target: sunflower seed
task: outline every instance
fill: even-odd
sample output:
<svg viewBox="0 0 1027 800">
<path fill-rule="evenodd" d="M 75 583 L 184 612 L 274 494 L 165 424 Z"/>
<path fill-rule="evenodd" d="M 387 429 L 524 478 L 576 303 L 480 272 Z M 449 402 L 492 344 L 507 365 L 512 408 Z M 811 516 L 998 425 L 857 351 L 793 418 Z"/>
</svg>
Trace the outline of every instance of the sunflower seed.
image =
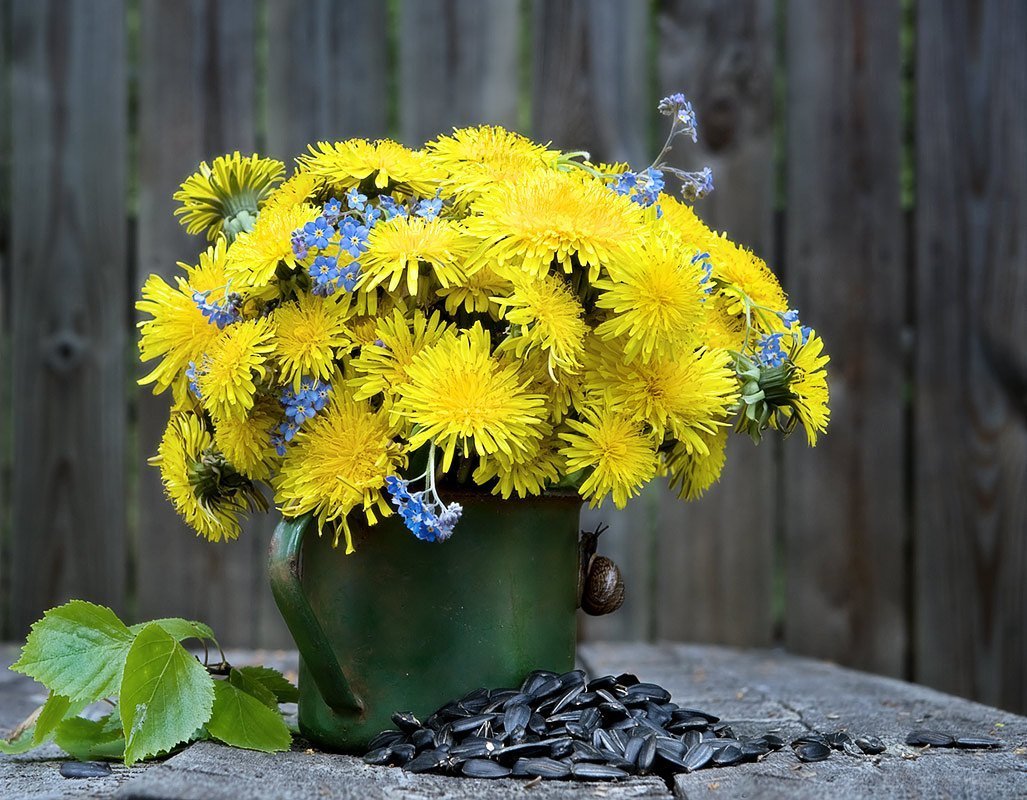
<svg viewBox="0 0 1027 800">
<path fill-rule="evenodd" d="M 387 746 L 370 750 L 363 758 L 364 763 L 371 765 L 383 766 L 390 763 L 393 753 L 391 747 Z"/>
<path fill-rule="evenodd" d="M 719 766 L 731 766 L 743 760 L 744 756 L 742 748 L 739 744 L 731 744 L 718 750 L 713 756 L 713 763 Z"/>
<path fill-rule="evenodd" d="M 407 743 L 400 743 L 390 746 L 391 754 L 390 763 L 395 766 L 403 766 L 415 757 L 416 751 L 414 745 Z"/>
<path fill-rule="evenodd" d="M 453 733 L 462 733 L 480 728 L 484 729 L 496 718 L 496 714 L 478 714 L 473 716 L 460 719 L 451 723 L 451 728 Z"/>
<path fill-rule="evenodd" d="M 870 755 L 876 755 L 884 752 L 886 748 L 882 741 L 878 737 L 867 735 L 856 737 L 855 743 L 863 753 Z"/>
<path fill-rule="evenodd" d="M 776 751 L 782 749 L 786 742 L 779 736 L 774 734 L 768 733 L 760 737 L 767 745 L 771 750 Z"/>
<path fill-rule="evenodd" d="M 624 750 L 623 755 L 624 758 L 637 764 L 639 755 L 646 740 L 640 736 L 629 738 Z"/>
<path fill-rule="evenodd" d="M 689 750 L 684 756 L 682 760 L 686 772 L 692 772 L 702 768 L 709 764 L 713 757 L 716 749 L 707 741 L 703 741 L 695 747 Z M 656 749 L 659 753 L 659 742 Z"/>
<path fill-rule="evenodd" d="M 584 691 L 584 685 L 572 685 L 557 701 L 553 706 L 552 713 L 558 713 L 573 703 Z"/>
<path fill-rule="evenodd" d="M 541 670 L 535 670 L 528 674 L 525 679 L 520 688 L 520 692 L 530 696 L 533 696 L 538 687 L 550 680 L 557 678 L 557 674 L 549 671 Z"/>
<path fill-rule="evenodd" d="M 523 774 L 545 778 L 560 778 L 565 777 L 570 774 L 570 766 L 562 761 L 558 761 L 551 758 L 542 757 L 538 758 L 525 758 L 518 760 L 517 765 L 523 770 Z"/>
<path fill-rule="evenodd" d="M 747 760 L 755 760 L 767 754 L 771 751 L 767 743 L 760 738 L 755 740 L 746 740 L 741 743 L 741 747 L 743 758 Z"/>
<path fill-rule="evenodd" d="M 91 762 L 69 761 L 62 763 L 59 772 L 63 777 L 73 779 L 79 779 L 105 777 L 111 775 L 111 766 L 102 762 Z"/>
<path fill-rule="evenodd" d="M 443 764 L 449 754 L 441 749 L 436 749 L 432 750 L 427 750 L 418 755 L 404 765 L 403 769 L 410 772 L 417 773 L 426 772 L 436 768 Z"/>
<path fill-rule="evenodd" d="M 817 762 L 825 760 L 831 755 L 831 749 L 827 744 L 816 741 L 808 741 L 800 744 L 794 748 L 795 755 L 802 761 L 807 762 Z"/>
<path fill-rule="evenodd" d="M 596 748 L 585 742 L 581 741 L 574 741 L 572 747 L 572 752 L 569 758 L 575 762 L 582 761 L 599 762 L 603 762 L 607 759 L 604 754 Z"/>
<path fill-rule="evenodd" d="M 680 740 L 688 749 L 690 749 L 698 744 L 702 741 L 702 734 L 696 730 L 687 730 L 681 735 Z"/>
<path fill-rule="evenodd" d="M 399 730 L 406 734 L 410 734 L 416 731 L 422 727 L 421 723 L 412 713 L 406 712 L 394 713 L 391 718 L 393 722 Z"/>
<path fill-rule="evenodd" d="M 828 745 L 837 750 L 844 750 L 846 744 L 853 742 L 851 738 L 847 732 L 839 730 L 831 733 L 828 733 L 825 738 Z"/>
<path fill-rule="evenodd" d="M 512 771 L 510 768 L 491 760 L 485 759 L 469 759 L 463 763 L 461 770 L 463 774 L 469 777 L 480 778 L 500 778 L 510 776 Z"/>
<path fill-rule="evenodd" d="M 504 730 L 509 732 L 518 728 L 525 729 L 531 717 L 531 710 L 527 705 L 521 704 L 516 704 L 511 706 L 507 706 L 501 719 Z"/>
<path fill-rule="evenodd" d="M 955 739 L 955 746 L 968 749 L 985 748 L 999 748 L 1004 744 L 999 740 L 991 737 L 979 736 L 960 736 Z"/>
<path fill-rule="evenodd" d="M 675 758 L 682 758 L 685 754 L 687 749 L 684 743 L 679 740 L 666 738 L 657 737 L 655 743 L 655 748 L 658 753 L 663 754 L 668 754 Z"/>
<path fill-rule="evenodd" d="M 571 765 L 571 774 L 574 778 L 582 780 L 612 780 L 621 779 L 629 777 L 629 773 L 621 768 L 607 764 L 601 764 L 586 762 L 579 762 Z"/>
<path fill-rule="evenodd" d="M 435 739 L 433 730 L 422 728 L 413 733 L 410 738 L 410 742 L 420 751 L 428 747 L 435 748 Z"/>
<path fill-rule="evenodd" d="M 906 744 L 913 746 L 949 747 L 954 745 L 955 741 L 954 737 L 947 733 L 923 729 L 910 731 L 906 739 Z"/>
<path fill-rule="evenodd" d="M 497 748 L 493 753 L 493 757 L 505 763 L 512 763 L 519 758 L 527 758 L 548 756 L 551 752 L 551 747 L 548 742 L 540 741 L 538 742 L 530 742 L 506 746 L 501 748 Z"/>
<path fill-rule="evenodd" d="M 573 750 L 573 739 L 569 737 L 560 737 L 562 738 L 551 739 L 546 743 L 549 745 L 550 751 L 549 756 L 555 759 L 561 759 L 571 754 Z"/>
<path fill-rule="evenodd" d="M 643 744 L 634 760 L 640 772 L 647 772 L 652 766 L 656 752 L 656 737 L 651 736 L 647 736 L 643 738 Z"/>
</svg>

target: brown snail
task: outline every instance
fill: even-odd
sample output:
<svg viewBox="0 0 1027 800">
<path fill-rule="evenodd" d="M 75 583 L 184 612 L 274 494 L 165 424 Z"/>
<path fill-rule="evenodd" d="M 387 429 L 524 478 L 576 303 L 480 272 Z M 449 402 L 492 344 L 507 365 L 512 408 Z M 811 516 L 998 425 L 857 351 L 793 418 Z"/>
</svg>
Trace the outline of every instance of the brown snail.
<svg viewBox="0 0 1027 800">
<path fill-rule="evenodd" d="M 625 593 L 623 578 L 617 565 L 610 559 L 597 553 L 598 538 L 609 526 L 599 525 L 594 532 L 582 531 L 579 544 L 578 605 L 587 614 L 597 616 L 613 613 L 623 605 Z"/>
</svg>

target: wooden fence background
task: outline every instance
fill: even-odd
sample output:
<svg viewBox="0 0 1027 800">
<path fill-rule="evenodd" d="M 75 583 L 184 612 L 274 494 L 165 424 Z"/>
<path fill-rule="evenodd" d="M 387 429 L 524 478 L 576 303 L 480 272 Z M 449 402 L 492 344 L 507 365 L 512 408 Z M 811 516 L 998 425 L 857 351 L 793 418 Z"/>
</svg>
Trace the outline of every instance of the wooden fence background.
<svg viewBox="0 0 1027 800">
<path fill-rule="evenodd" d="M 603 513 L 615 526 L 607 541 L 628 575 L 629 599 L 619 616 L 584 623 L 586 636 L 771 645 L 929 684 L 1019 711 L 1027 709 L 1027 3 L 1017 0 L 729 0 L 346 0 L 0 0 L 0 422 L 3 636 L 19 638 L 44 608 L 74 595 L 109 604 L 134 619 L 175 613 L 203 618 L 235 645 L 284 646 L 286 637 L 263 583 L 263 560 L 271 523 L 258 524 L 237 543 L 214 547 L 188 536 L 163 498 L 156 471 L 144 467 L 165 422 L 165 402 L 137 389 L 133 301 L 148 272 L 170 273 L 200 247 L 174 222 L 170 194 L 200 159 L 238 148 L 290 159 L 312 139 L 391 135 L 413 145 L 453 125 L 493 121 L 603 157 L 644 165 L 657 145 L 657 97 L 681 89 L 696 102 L 703 137 L 682 163 L 713 166 L 717 190 L 700 208 L 707 220 L 763 254 L 784 277 L 796 307 L 822 331 L 832 355 L 833 429 L 814 452 L 797 440 L 755 448 L 734 441 L 724 479 L 700 504 L 685 506 L 655 489 L 623 513 Z"/>
</svg>

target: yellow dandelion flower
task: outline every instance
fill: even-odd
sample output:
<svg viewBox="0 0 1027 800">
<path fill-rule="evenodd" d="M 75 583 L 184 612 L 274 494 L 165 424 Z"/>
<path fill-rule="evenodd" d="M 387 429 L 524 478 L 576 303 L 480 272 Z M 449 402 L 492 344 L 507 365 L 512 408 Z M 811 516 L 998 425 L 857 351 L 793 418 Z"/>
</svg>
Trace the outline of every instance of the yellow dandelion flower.
<svg viewBox="0 0 1027 800">
<path fill-rule="evenodd" d="M 678 442 L 664 455 L 665 467 L 669 480 L 670 488 L 678 493 L 679 497 L 684 500 L 693 500 L 702 496 L 709 487 L 719 479 L 724 465 L 728 432 L 727 428 L 719 428 L 716 432 L 702 434 L 703 445 L 701 449 Z"/>
<path fill-rule="evenodd" d="M 437 311 L 429 318 L 419 311 L 414 311 L 409 321 L 399 309 L 394 309 L 392 316 L 378 319 L 372 344 L 362 347 L 360 353 L 351 363 L 351 368 L 358 377 L 351 381 L 357 400 L 368 399 L 380 393 L 390 395 L 401 385 L 409 380 L 407 369 L 424 349 L 438 343 L 451 327 L 448 323 L 444 322 Z"/>
<path fill-rule="evenodd" d="M 283 514 L 292 517 L 313 511 L 321 528 L 332 522 L 337 523 L 335 539 L 337 544 L 340 529 L 345 536 L 347 554 L 354 551 L 347 515 L 355 508 L 362 508 L 369 524 L 377 522 L 376 513 L 388 517 L 390 510 L 381 493 L 386 477 L 405 467 L 405 459 L 398 444 L 393 441 L 393 430 L 386 413 L 375 413 L 367 403 L 354 400 L 345 388 L 340 387 L 331 393 L 328 405 L 312 419 L 306 421 L 288 448 L 275 481 L 276 495 Z"/>
<path fill-rule="evenodd" d="M 564 459 L 559 451 L 560 441 L 550 436 L 551 429 L 546 428 L 545 438 L 536 440 L 528 451 L 511 458 L 501 453 L 483 459 L 473 474 L 473 480 L 480 486 L 496 478 L 491 493 L 506 499 L 515 494 L 519 497 L 541 494 L 547 487 L 557 482 L 565 469 Z"/>
<path fill-rule="evenodd" d="M 348 302 L 337 297 L 320 297 L 309 294 L 300 294 L 295 302 L 286 302 L 276 308 L 273 315 L 274 321 L 273 355 L 280 367 L 280 374 L 283 382 L 292 384 L 294 390 L 299 391 L 303 378 L 309 376 L 328 381 L 334 371 L 336 357 L 351 344 L 347 334 L 346 320 L 349 312 Z"/>
<path fill-rule="evenodd" d="M 503 362 L 513 364 L 517 368 L 527 393 L 544 396 L 549 421 L 556 424 L 563 420 L 572 407 L 577 407 L 584 403 L 584 372 L 574 373 L 566 373 L 558 368 L 554 369 L 546 353 L 540 350 L 530 350 L 521 355 L 517 355 L 511 350 L 497 350 L 497 354 Z"/>
<path fill-rule="evenodd" d="M 359 346 L 369 345 L 373 343 L 378 339 L 377 328 L 379 320 L 377 317 L 368 315 L 360 315 L 349 319 L 347 323 L 347 331 L 350 339 L 354 345 Z"/>
<path fill-rule="evenodd" d="M 255 217 L 273 188 L 281 179 L 284 173 L 284 163 L 255 155 L 244 157 L 237 151 L 214 159 L 211 165 L 201 161 L 197 172 L 187 178 L 172 198 L 181 205 L 173 212 L 191 235 L 206 231 L 209 240 L 215 239 L 226 223 L 241 214 L 250 218 Z"/>
<path fill-rule="evenodd" d="M 566 443 L 560 452 L 566 459 L 568 473 L 586 469 L 591 471 L 579 488 L 579 493 L 594 507 L 599 505 L 611 494 L 617 508 L 623 508 L 630 497 L 636 496 L 644 485 L 655 476 L 657 468 L 656 447 L 652 437 L 644 432 L 642 425 L 606 408 L 596 410 L 587 408 L 581 411 L 583 420 L 568 419 L 565 423 L 573 431 L 558 434 Z"/>
<path fill-rule="evenodd" d="M 255 381 L 265 378 L 268 372 L 265 361 L 274 348 L 273 342 L 274 328 L 268 317 L 231 324 L 223 330 L 208 348 L 197 370 L 197 381 L 204 408 L 216 419 L 244 418 L 253 406 L 257 387 Z"/>
<path fill-rule="evenodd" d="M 663 238 L 654 238 L 608 264 L 610 278 L 595 282 L 595 287 L 602 292 L 596 306 L 613 311 L 613 316 L 598 326 L 595 332 L 604 338 L 625 337 L 624 352 L 627 362 L 639 357 L 646 361 L 657 353 L 671 354 L 692 343 L 704 318 L 702 278 L 702 268 L 678 245 Z"/>
<path fill-rule="evenodd" d="M 309 146 L 310 154 L 297 159 L 302 169 L 323 180 L 336 191 L 344 191 L 368 181 L 380 192 L 399 190 L 408 194 L 426 197 L 433 196 L 445 175 L 445 171 L 431 162 L 423 152 L 411 150 L 391 140 L 367 141 L 360 138 L 334 143 L 323 142 Z"/>
<path fill-rule="evenodd" d="M 659 200 L 661 216 L 653 221 L 653 226 L 662 233 L 674 236 L 683 244 L 696 249 L 699 252 L 707 251 L 718 237 L 695 213 L 691 206 L 665 194 L 661 194 Z"/>
<path fill-rule="evenodd" d="M 214 444 L 236 470 L 248 478 L 255 480 L 268 480 L 276 455 L 270 437 L 280 421 L 282 409 L 273 401 L 257 403 L 247 416 L 222 418 L 215 421 Z"/>
<path fill-rule="evenodd" d="M 224 298 L 226 284 L 225 265 L 227 244 L 222 236 L 200 256 L 198 265 L 179 264 L 186 272 L 186 278 L 176 277 L 177 288 L 171 286 L 157 275 L 149 275 L 142 289 L 142 299 L 135 304 L 137 310 L 152 317 L 138 323 L 141 333 L 139 345 L 142 362 L 163 358 L 158 366 L 139 381 L 140 385 L 154 384 L 154 394 L 161 393 L 171 386 L 175 387 L 176 401 L 180 402 L 187 386 L 184 373 L 191 361 L 196 361 L 219 334 L 219 328 L 204 317 L 193 298 L 194 291 L 209 292 L 208 302 L 218 302 Z"/>
<path fill-rule="evenodd" d="M 580 359 L 584 351 L 584 339 L 589 330 L 583 319 L 583 308 L 566 282 L 558 276 L 548 275 L 536 278 L 525 275 L 514 278 L 512 291 L 508 297 L 493 298 L 503 310 L 503 318 L 516 327 L 516 333 L 503 341 L 501 348 L 510 348 L 519 356 L 532 347 L 542 348 L 547 354 L 551 371 L 557 367 L 572 374 L 580 369 Z"/>
<path fill-rule="evenodd" d="M 314 198 L 319 194 L 324 191 L 325 183 L 323 179 L 302 170 L 298 170 L 273 191 L 266 200 L 265 207 L 270 208 L 289 208 L 309 202 L 314 202 Z"/>
<path fill-rule="evenodd" d="M 611 191 L 600 182 L 557 171 L 537 171 L 525 175 L 516 182 L 496 185 L 472 204 L 473 216 L 465 220 L 466 230 L 482 242 L 477 259 L 501 265 L 509 264 L 537 275 L 545 275 L 555 259 L 567 273 L 571 271 L 574 259 L 589 269 L 591 281 L 597 277 L 600 268 L 640 236 L 642 219 L 639 207 L 626 198 Z"/>
<path fill-rule="evenodd" d="M 262 504 L 252 497 L 252 493 L 260 494 L 246 480 L 233 473 L 214 450 L 212 437 L 200 417 L 191 413 L 172 413 L 159 446 L 157 455 L 149 460 L 151 464 L 159 467 L 165 492 L 178 513 L 194 531 L 212 541 L 234 539 L 240 534 L 239 515 L 249 506 Z"/>
<path fill-rule="evenodd" d="M 714 279 L 725 285 L 712 296 L 715 302 L 723 304 L 727 313 L 744 319 L 745 311 L 743 292 L 756 305 L 774 312 L 782 313 L 788 311 L 788 299 L 778 280 L 762 259 L 745 249 L 738 247 L 721 235 L 706 243 Z M 768 332 L 779 327 L 779 319 L 774 314 L 762 315 L 753 315 L 753 323 Z"/>
<path fill-rule="evenodd" d="M 229 250 L 226 271 L 235 288 L 255 289 L 257 295 L 274 294 L 274 289 L 267 286 L 274 279 L 280 263 L 291 269 L 296 269 L 297 259 L 292 246 L 292 233 L 317 217 L 317 210 L 311 204 L 299 204 L 290 206 L 278 205 L 266 207 L 258 217 L 252 230 L 240 233 Z"/>
<path fill-rule="evenodd" d="M 521 135 L 497 126 L 483 125 L 454 130 L 452 135 L 443 135 L 424 146 L 428 159 L 445 170 L 450 175 L 443 183 L 444 191 L 464 202 L 471 200 L 490 187 L 513 181 L 528 171 L 554 168 L 562 153 L 535 143 Z"/>
<path fill-rule="evenodd" d="M 626 364 L 614 350 L 601 363 L 598 373 L 592 373 L 588 389 L 598 394 L 603 392 L 612 408 L 632 420 L 645 422 L 651 425 L 658 440 L 662 440 L 668 428 L 673 436 L 702 451 L 704 434 L 711 434 L 726 423 L 729 411 L 738 401 L 739 391 L 731 357 L 726 351 L 701 349 L 673 356 L 657 356 L 647 362 L 635 361 Z"/>
<path fill-rule="evenodd" d="M 360 286 L 361 291 L 368 291 L 388 281 L 386 288 L 389 292 L 396 291 L 404 277 L 408 294 L 416 297 L 421 265 L 430 266 L 432 274 L 443 287 L 457 284 L 464 280 L 464 265 L 473 245 L 458 223 L 438 218 L 431 219 L 396 216 L 390 220 L 378 223 L 371 231 L 367 243 L 367 250 L 360 259 L 363 276 Z"/>
<path fill-rule="evenodd" d="M 461 308 L 470 313 L 488 313 L 496 319 L 499 315 L 499 306 L 494 298 L 498 295 L 507 295 L 511 289 L 511 283 L 487 266 L 482 266 L 469 275 L 464 275 L 460 282 L 447 287 L 439 287 L 435 292 L 439 297 L 444 298 L 445 308 L 448 314 L 456 315 Z"/>
<path fill-rule="evenodd" d="M 823 340 L 814 332 L 810 332 L 805 343 L 798 345 L 791 358 L 795 371 L 789 381 L 788 389 L 795 397 L 791 404 L 806 432 L 809 445 L 815 447 L 818 434 L 825 433 L 830 418 L 829 401 L 829 392 L 825 366 L 831 360 L 823 351 Z"/>
<path fill-rule="evenodd" d="M 408 420 L 416 426 L 410 438 L 411 449 L 416 449 L 430 441 L 444 449 L 442 469 L 450 469 L 458 442 L 467 453 L 472 446 L 480 457 L 501 452 L 511 457 L 528 448 L 531 441 L 541 436 L 541 425 L 545 415 L 542 397 L 525 392 L 516 365 L 502 363 L 491 355 L 490 335 L 477 322 L 473 327 L 457 335 L 448 333 L 437 343 L 421 351 L 406 368 L 409 380 L 397 388 L 394 413 Z"/>
</svg>

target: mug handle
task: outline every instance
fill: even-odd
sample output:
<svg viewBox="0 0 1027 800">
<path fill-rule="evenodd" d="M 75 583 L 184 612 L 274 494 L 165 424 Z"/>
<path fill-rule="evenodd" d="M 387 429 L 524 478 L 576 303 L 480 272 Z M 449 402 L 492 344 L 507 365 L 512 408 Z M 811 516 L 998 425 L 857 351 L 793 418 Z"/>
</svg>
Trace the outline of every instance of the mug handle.
<svg viewBox="0 0 1027 800">
<path fill-rule="evenodd" d="M 272 591 L 277 605 L 323 700 L 332 709 L 340 714 L 353 715 L 361 713 L 364 707 L 362 701 L 354 694 L 323 629 L 308 601 L 301 584 L 301 564 L 300 557 L 303 538 L 311 522 L 311 515 L 307 514 L 293 519 L 282 519 L 276 527 L 269 550 L 269 574 Z"/>
</svg>

